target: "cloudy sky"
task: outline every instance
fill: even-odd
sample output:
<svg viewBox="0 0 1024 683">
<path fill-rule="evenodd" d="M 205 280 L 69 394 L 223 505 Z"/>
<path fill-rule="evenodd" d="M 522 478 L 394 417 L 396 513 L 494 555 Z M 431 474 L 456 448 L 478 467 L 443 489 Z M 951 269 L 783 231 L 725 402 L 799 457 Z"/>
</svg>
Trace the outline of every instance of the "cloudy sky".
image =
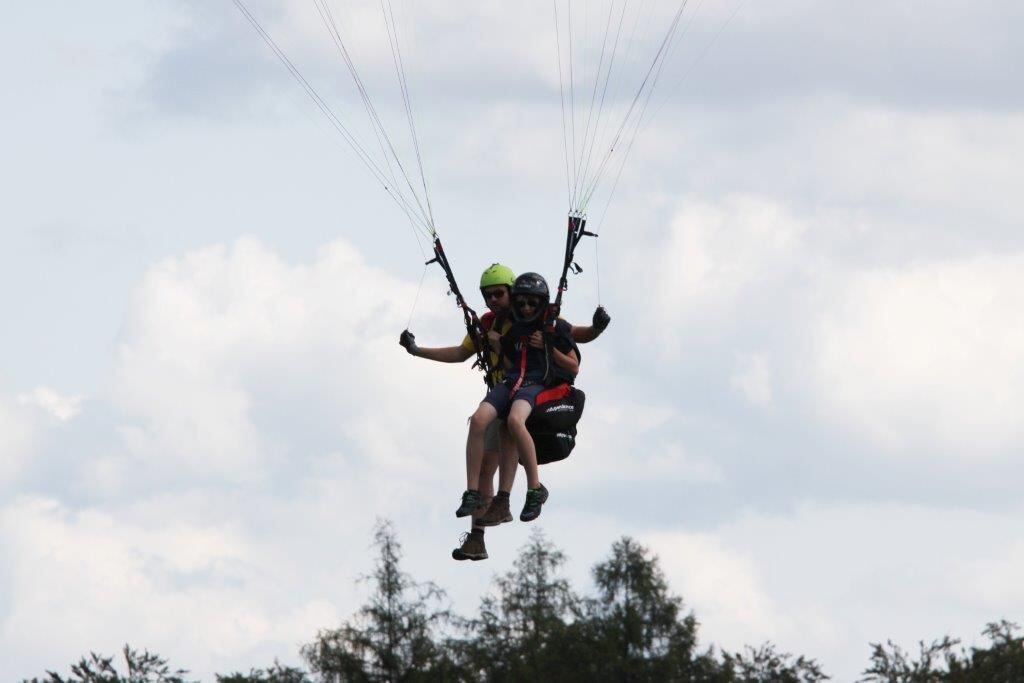
<svg viewBox="0 0 1024 683">
<path fill-rule="evenodd" d="M 667 66 L 594 245 L 583 244 L 565 315 L 584 322 L 600 299 L 614 317 L 607 334 L 584 350 L 581 384 L 590 398 L 573 458 L 542 471 L 552 497 L 537 525 L 570 556 L 567 572 L 581 588 L 614 539 L 628 533 L 650 546 L 700 623 L 702 643 L 734 648 L 766 641 L 815 658 L 838 680 L 852 680 L 867 662 L 869 642 L 891 638 L 905 645 L 949 633 L 973 643 L 987 620 L 1024 618 L 1024 504 L 1021 500 L 1024 386 L 1024 98 L 1019 83 L 1024 6 L 1010 0 L 903 0 L 884 3 L 707 0 L 687 10 L 688 31 Z M 463 329 L 438 269 L 425 270 L 410 224 L 228 0 L 110 0 L 100 5 L 43 0 L 9 5 L 3 23 L 0 235 L 0 679 L 12 680 L 63 667 L 88 650 L 112 653 L 125 642 L 152 649 L 207 680 L 217 671 L 298 662 L 298 646 L 350 614 L 365 594 L 352 581 L 371 567 L 371 529 L 379 516 L 394 520 L 411 574 L 445 586 L 457 610 L 471 612 L 494 574 L 508 569 L 530 526 L 518 522 L 488 533 L 489 561 L 457 564 L 448 556 L 464 527 L 452 514 L 462 488 L 465 421 L 483 390 L 475 372 L 410 358 L 395 343 L 408 322 L 423 345 L 457 344 Z M 473 280 L 494 259 L 556 278 L 567 199 L 554 24 L 549 3 L 395 2 L 434 212 L 457 274 L 477 305 Z M 310 3 L 251 0 L 249 6 L 331 104 L 363 124 L 343 66 Z M 366 81 L 387 117 L 397 123 L 393 72 L 374 2 L 338 7 Z M 655 34 L 639 21 L 638 55 Z M 654 2 L 649 26 L 664 20 L 667 4 Z"/>
</svg>

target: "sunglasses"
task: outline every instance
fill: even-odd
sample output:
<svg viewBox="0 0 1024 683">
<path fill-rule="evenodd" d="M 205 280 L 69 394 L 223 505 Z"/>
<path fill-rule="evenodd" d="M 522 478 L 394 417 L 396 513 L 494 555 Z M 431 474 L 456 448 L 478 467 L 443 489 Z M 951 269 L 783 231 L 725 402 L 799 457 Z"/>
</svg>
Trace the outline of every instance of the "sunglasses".
<svg viewBox="0 0 1024 683">
<path fill-rule="evenodd" d="M 505 288 L 492 289 L 494 290 L 483 291 L 482 294 L 485 300 L 492 299 L 499 299 L 504 298 L 506 292 Z"/>
<path fill-rule="evenodd" d="M 539 306 L 540 300 L 535 297 L 523 297 L 515 300 L 515 304 L 518 308 L 522 308 L 526 307 L 535 308 Z"/>
</svg>

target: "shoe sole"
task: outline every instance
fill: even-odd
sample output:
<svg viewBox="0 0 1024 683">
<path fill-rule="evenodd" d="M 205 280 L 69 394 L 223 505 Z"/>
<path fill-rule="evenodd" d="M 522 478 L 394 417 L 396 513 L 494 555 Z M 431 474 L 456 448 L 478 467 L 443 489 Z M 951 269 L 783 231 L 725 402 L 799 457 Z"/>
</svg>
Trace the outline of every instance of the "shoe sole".
<svg viewBox="0 0 1024 683">
<path fill-rule="evenodd" d="M 529 522 L 533 521 L 539 517 L 541 513 L 541 506 L 537 510 L 536 514 L 529 516 L 522 512 L 519 518 L 521 522 Z"/>
<path fill-rule="evenodd" d="M 474 561 L 478 561 L 488 559 L 489 556 L 485 553 L 481 554 L 477 554 L 471 555 L 459 551 L 457 552 L 453 552 L 452 556 L 454 560 L 461 561 L 469 560 Z"/>
<path fill-rule="evenodd" d="M 538 506 L 536 514 L 532 516 L 528 516 L 522 512 L 519 518 L 521 522 L 528 522 L 533 521 L 539 517 L 541 513 L 542 506 L 546 503 L 549 497 L 549 492 L 545 490 L 545 494 L 543 498 L 540 502 L 540 506 Z"/>
<path fill-rule="evenodd" d="M 478 505 L 478 506 L 467 511 L 466 511 L 461 507 L 455 511 L 455 516 L 458 518 L 463 518 L 471 515 L 479 510 L 487 509 L 484 505 Z"/>
<path fill-rule="evenodd" d="M 497 526 L 501 524 L 510 522 L 514 521 L 514 517 L 510 513 L 498 521 L 487 521 L 480 519 L 476 520 L 476 524 L 483 527 L 492 527 Z"/>
</svg>

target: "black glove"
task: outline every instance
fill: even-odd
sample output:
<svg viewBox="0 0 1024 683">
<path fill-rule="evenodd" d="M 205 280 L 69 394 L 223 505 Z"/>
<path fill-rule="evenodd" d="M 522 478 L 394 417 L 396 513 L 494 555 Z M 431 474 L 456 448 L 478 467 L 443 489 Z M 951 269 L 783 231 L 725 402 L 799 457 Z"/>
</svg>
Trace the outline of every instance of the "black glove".
<svg viewBox="0 0 1024 683">
<path fill-rule="evenodd" d="M 409 354 L 415 355 L 418 350 L 418 347 L 415 340 L 415 335 L 407 329 L 401 333 L 399 340 L 399 344 L 406 349 Z"/>
<path fill-rule="evenodd" d="M 594 312 L 592 320 L 593 327 L 599 332 L 603 332 L 607 327 L 612 319 L 603 306 L 598 306 Z"/>
</svg>

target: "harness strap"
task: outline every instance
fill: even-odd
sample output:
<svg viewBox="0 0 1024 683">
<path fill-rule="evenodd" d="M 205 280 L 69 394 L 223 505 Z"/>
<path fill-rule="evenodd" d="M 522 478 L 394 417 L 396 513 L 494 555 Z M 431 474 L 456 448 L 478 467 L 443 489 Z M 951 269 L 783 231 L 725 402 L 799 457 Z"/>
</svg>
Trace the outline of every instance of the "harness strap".
<svg viewBox="0 0 1024 683">
<path fill-rule="evenodd" d="M 494 386 L 494 369 L 490 361 L 490 355 L 486 343 L 486 334 L 477 314 L 466 302 L 459 288 L 439 238 L 435 236 L 433 245 L 434 257 L 425 264 L 438 263 L 442 268 L 449 286 L 449 293 L 455 296 L 457 305 L 462 311 L 468 335 L 472 341 L 476 358 L 473 368 L 480 367 L 484 373 L 484 380 L 489 389 Z"/>
<path fill-rule="evenodd" d="M 520 350 L 519 375 L 515 383 L 510 392 L 510 399 L 515 396 L 522 385 L 524 380 L 527 362 L 527 346 L 528 338 L 524 336 L 519 338 Z"/>
<path fill-rule="evenodd" d="M 568 221 L 563 266 L 554 303 L 550 307 L 552 320 L 557 318 L 560 313 L 561 297 L 568 287 L 568 273 L 571 269 L 574 274 L 582 273 L 582 268 L 574 262 L 574 252 L 581 239 L 585 236 L 597 237 L 597 234 L 585 230 L 587 220 L 585 215 L 573 212 L 569 214 Z"/>
<path fill-rule="evenodd" d="M 563 383 L 554 386 L 539 393 L 536 399 L 535 406 L 538 407 L 546 403 L 563 399 L 571 393 L 573 389 L 568 383 Z"/>
</svg>

